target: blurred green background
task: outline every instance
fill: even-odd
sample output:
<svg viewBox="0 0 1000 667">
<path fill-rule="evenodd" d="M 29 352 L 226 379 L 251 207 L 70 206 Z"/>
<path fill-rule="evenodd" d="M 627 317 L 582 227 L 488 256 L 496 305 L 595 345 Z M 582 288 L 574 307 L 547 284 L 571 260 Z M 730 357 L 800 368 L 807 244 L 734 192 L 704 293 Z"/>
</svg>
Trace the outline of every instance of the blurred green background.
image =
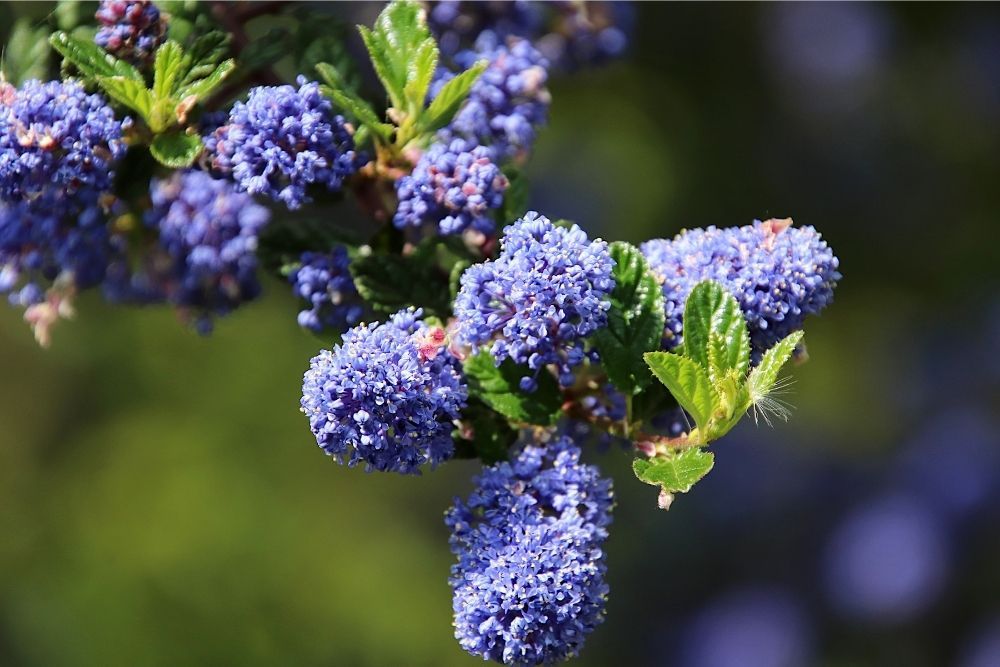
<svg viewBox="0 0 1000 667">
<path fill-rule="evenodd" d="M 718 446 L 720 480 L 680 497 L 668 514 L 656 509 L 655 491 L 632 478 L 626 453 L 589 453 L 615 481 L 619 500 L 608 552 L 610 595 L 607 620 L 588 641 L 579 665 L 970 665 L 979 627 L 1000 610 L 1000 538 L 995 506 L 942 531 L 942 582 L 920 608 L 887 620 L 846 616 L 830 602 L 823 567 L 829 534 L 846 508 L 894 487 L 896 456 L 936 415 L 956 403 L 997 425 L 1000 261 L 1000 6 L 952 4 L 641 4 L 637 6 L 631 52 L 625 60 L 554 80 L 552 115 L 529 169 L 535 206 L 551 217 L 572 217 L 593 234 L 633 241 L 673 235 L 685 227 L 745 225 L 755 218 L 787 217 L 816 226 L 837 252 L 844 277 L 832 308 L 806 325 L 810 362 L 794 370 L 793 420 L 770 429 L 749 427 Z M 297 407 L 302 371 L 323 343 L 296 328 L 296 304 L 286 286 L 271 280 L 265 299 L 221 321 L 212 337 L 198 338 L 165 309 L 114 309 L 92 295 L 80 300 L 76 320 L 58 326 L 51 350 L 39 350 L 15 309 L 0 308 L 0 661 L 10 665 L 474 665 L 452 638 L 448 546 L 442 513 L 454 495 L 468 493 L 475 464 L 462 460 L 416 478 L 363 473 L 336 465 L 319 452 Z M 780 590 L 797 614 L 782 637 L 798 634 L 798 644 L 730 663 L 699 654 L 692 636 L 713 647 L 739 632 L 711 632 L 711 601 L 749 586 Z M 0 4 L 0 27 L 20 15 L 45 16 L 44 4 Z M 750 647 L 773 628 L 749 629 Z M 369 16 L 378 6 L 339 9 Z M 1000 448 L 994 427 L 986 444 Z"/>
</svg>

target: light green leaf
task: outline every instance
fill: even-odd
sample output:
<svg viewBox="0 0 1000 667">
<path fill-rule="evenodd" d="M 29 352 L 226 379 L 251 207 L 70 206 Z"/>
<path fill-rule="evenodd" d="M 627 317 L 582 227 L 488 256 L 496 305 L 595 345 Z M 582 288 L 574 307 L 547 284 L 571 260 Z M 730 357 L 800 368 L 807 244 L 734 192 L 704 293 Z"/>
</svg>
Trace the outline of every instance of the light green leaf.
<svg viewBox="0 0 1000 667">
<path fill-rule="evenodd" d="M 209 75 L 204 78 L 195 81 L 181 88 L 177 93 L 177 98 L 183 101 L 191 98 L 195 101 L 201 101 L 218 88 L 229 75 L 235 67 L 235 60 L 229 59 L 219 64 Z"/>
<path fill-rule="evenodd" d="M 437 68 L 439 53 L 437 45 L 433 38 L 428 38 L 420 46 L 413 60 L 408 66 L 406 83 L 404 89 L 409 111 L 415 115 L 419 114 L 424 107 L 428 91 L 434 74 Z"/>
<path fill-rule="evenodd" d="M 392 125 L 380 121 L 376 113 L 368 103 L 354 93 L 346 89 L 339 89 L 328 86 L 320 86 L 321 92 L 332 100 L 342 109 L 355 118 L 381 139 L 388 141 L 393 130 Z"/>
<path fill-rule="evenodd" d="M 49 30 L 45 25 L 34 26 L 32 20 L 26 17 L 21 17 L 13 24 L 7 45 L 0 57 L 0 70 L 9 81 L 17 85 L 29 79 L 47 80 L 49 48 L 47 37 Z"/>
<path fill-rule="evenodd" d="M 416 59 L 420 48 L 431 35 L 423 19 L 423 10 L 418 2 L 411 0 L 395 0 L 387 5 L 377 19 L 373 31 L 359 25 L 359 31 L 371 58 L 374 67 L 394 106 L 401 110 L 405 109 L 406 94 L 405 90 L 411 65 Z"/>
<path fill-rule="evenodd" d="M 641 252 L 629 243 L 615 242 L 610 245 L 610 253 L 615 262 L 613 273 L 615 287 L 612 293 L 607 326 L 595 332 L 593 339 L 608 377 L 618 390 L 628 395 L 637 393 L 650 383 L 651 376 L 642 355 L 659 349 L 664 330 L 664 304 L 661 288 Z"/>
<path fill-rule="evenodd" d="M 671 451 L 668 455 L 655 457 L 651 459 L 634 459 L 633 470 L 638 479 L 648 484 L 661 486 L 667 493 L 684 493 L 689 491 L 692 486 L 708 474 L 714 465 L 714 454 L 697 447 Z"/>
<path fill-rule="evenodd" d="M 695 286 L 686 301 L 683 321 L 684 354 L 710 371 L 713 381 L 733 370 L 741 377 L 745 374 L 749 363 L 749 335 L 745 321 L 736 299 L 719 284 L 712 281 L 704 281 Z M 717 366 L 713 367 L 709 360 L 710 339 L 713 332 L 720 340 L 716 341 L 717 349 L 714 358 Z"/>
<path fill-rule="evenodd" d="M 468 96 L 469 92 L 488 64 L 485 60 L 476 62 L 473 66 L 446 82 L 436 96 L 431 102 L 423 116 L 422 128 L 430 132 L 435 131 L 447 125 L 452 119 Z"/>
<path fill-rule="evenodd" d="M 538 374 L 536 390 L 529 394 L 520 390 L 519 382 L 523 376 L 534 374 L 528 368 L 518 366 L 509 360 L 497 367 L 489 350 L 485 350 L 467 358 L 464 363 L 464 371 L 467 379 L 470 396 L 476 397 L 513 422 L 543 425 L 553 424 L 561 410 L 561 399 L 557 383 L 552 375 L 544 371 Z"/>
<path fill-rule="evenodd" d="M 706 430 L 718 399 L 706 370 L 690 358 L 667 352 L 647 352 L 643 357 L 653 373 L 668 389 L 682 408 L 692 416 L 701 431 Z"/>
<path fill-rule="evenodd" d="M 154 63 L 153 96 L 157 99 L 168 99 L 176 92 L 185 69 L 185 57 L 182 47 L 176 41 L 168 40 L 157 49 Z"/>
<path fill-rule="evenodd" d="M 107 77 L 123 77 L 144 84 L 142 74 L 134 67 L 125 61 L 116 59 L 104 51 L 93 42 L 77 38 L 65 32 L 56 32 L 50 38 L 50 45 L 75 66 L 86 78 Z"/>
<path fill-rule="evenodd" d="M 781 368 L 791 356 L 795 348 L 801 340 L 803 335 L 803 331 L 794 331 L 774 346 L 765 352 L 760 363 L 751 372 L 747 381 L 747 386 L 751 401 L 755 403 L 770 392 L 777 380 L 778 374 Z"/>
<path fill-rule="evenodd" d="M 146 121 L 150 120 L 153 102 L 152 95 L 143 82 L 120 76 L 97 76 L 96 81 L 112 99 L 136 112 Z"/>
<path fill-rule="evenodd" d="M 182 132 L 173 132 L 157 135 L 153 140 L 150 147 L 153 157 L 162 164 L 168 167 L 175 168 L 187 167 L 194 163 L 203 148 L 202 142 L 199 136 L 195 134 L 190 135 Z"/>
<path fill-rule="evenodd" d="M 316 70 L 320 76 L 328 85 L 332 89 L 341 89 L 346 87 L 346 83 L 345 79 L 339 70 L 332 64 L 324 62 L 320 62 L 315 65 Z"/>
</svg>

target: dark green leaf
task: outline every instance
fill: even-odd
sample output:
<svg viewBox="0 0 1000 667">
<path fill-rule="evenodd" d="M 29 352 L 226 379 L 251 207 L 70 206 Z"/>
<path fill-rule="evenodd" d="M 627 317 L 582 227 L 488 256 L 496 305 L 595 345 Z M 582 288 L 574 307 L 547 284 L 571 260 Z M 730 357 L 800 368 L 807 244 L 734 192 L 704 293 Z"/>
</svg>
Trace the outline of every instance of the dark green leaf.
<svg viewBox="0 0 1000 667">
<path fill-rule="evenodd" d="M 705 431 L 717 403 L 717 398 L 707 371 L 692 359 L 668 352 L 649 352 L 644 355 L 645 360 L 654 374 L 670 391 L 682 408 L 692 416 L 700 430 Z"/>
<path fill-rule="evenodd" d="M 484 60 L 476 63 L 469 69 L 459 74 L 444 84 L 436 96 L 431 102 L 423 116 L 422 126 L 425 131 L 432 132 L 438 130 L 450 122 L 468 96 L 470 89 L 485 69 L 488 63 Z"/>
<path fill-rule="evenodd" d="M 230 37 L 228 33 L 218 30 L 208 30 L 197 37 L 187 50 L 189 66 L 180 85 L 187 85 L 196 80 L 205 78 L 215 70 L 220 61 L 224 59 L 229 50 L 229 43 Z M 245 57 L 246 50 L 240 55 Z M 253 44 L 261 40 L 254 40 Z M 244 67 L 251 67 L 245 63 Z"/>
<path fill-rule="evenodd" d="M 152 95 L 143 82 L 120 76 L 97 76 L 96 81 L 112 99 L 136 112 L 146 121 L 150 119 L 153 103 Z"/>
<path fill-rule="evenodd" d="M 661 288 L 641 252 L 629 243 L 615 242 L 610 246 L 610 253 L 616 264 L 613 272 L 615 287 L 612 293 L 607 326 L 594 333 L 594 341 L 609 378 L 616 388 L 627 395 L 636 394 L 652 380 L 642 354 L 659 349 L 664 331 L 664 304 Z"/>
<path fill-rule="evenodd" d="M 669 493 L 685 493 L 711 470 L 714 464 L 714 454 L 697 447 L 685 448 L 687 449 L 676 450 L 665 456 L 658 456 L 651 459 L 634 459 L 633 470 L 638 479 L 646 483 L 659 486 Z"/>
<path fill-rule="evenodd" d="M 686 301 L 683 321 L 684 354 L 709 371 L 714 380 L 732 369 L 741 377 L 745 374 L 749 363 L 749 335 L 744 318 L 737 302 L 721 285 L 713 281 L 704 281 L 695 286 Z M 722 367 L 712 368 L 709 357 L 710 339 L 713 332 L 719 337 L 717 354 L 715 360 Z"/>
<path fill-rule="evenodd" d="M 517 438 L 517 433 L 501 415 L 479 400 L 472 399 L 462 415 L 462 428 L 455 431 L 456 455 L 465 458 L 478 458 L 486 465 L 507 459 L 509 450 Z"/>
<path fill-rule="evenodd" d="M 204 78 L 195 81 L 185 86 L 178 91 L 177 96 L 181 101 L 187 101 L 189 98 L 195 101 L 202 101 L 215 90 L 229 75 L 235 67 L 235 61 L 231 59 L 222 62 L 208 75 Z"/>
<path fill-rule="evenodd" d="M 203 148 L 202 142 L 199 136 L 195 134 L 191 135 L 178 131 L 165 134 L 160 134 L 153 138 L 150 148 L 152 155 L 162 164 L 168 167 L 175 168 L 187 167 L 194 163 Z"/>
<path fill-rule="evenodd" d="M 56 32 L 50 38 L 50 45 L 70 62 L 87 78 L 106 77 L 122 77 L 145 85 L 141 73 L 126 61 L 116 59 L 104 51 L 93 42 L 80 39 L 63 32 Z"/>
<path fill-rule="evenodd" d="M 476 397 L 513 422 L 543 425 L 553 424 L 560 412 L 561 398 L 557 383 L 552 375 L 544 371 L 538 374 L 536 391 L 527 394 L 520 389 L 520 379 L 526 375 L 533 375 L 533 372 L 508 360 L 497 368 L 489 351 L 484 350 L 464 360 L 464 369 L 468 383 L 470 395 Z"/>
<path fill-rule="evenodd" d="M 513 166 L 508 166 L 503 170 L 509 181 L 509 186 L 505 192 L 501 212 L 500 226 L 512 223 L 526 213 L 530 192 L 530 185 L 526 177 L 521 170 Z"/>
<path fill-rule="evenodd" d="M 358 292 L 376 310 L 391 313 L 408 306 L 421 306 L 428 315 L 448 316 L 450 309 L 447 274 L 439 271 L 435 263 L 435 249 L 433 243 L 427 243 L 408 256 L 374 254 L 356 259 L 350 266 Z"/>
</svg>

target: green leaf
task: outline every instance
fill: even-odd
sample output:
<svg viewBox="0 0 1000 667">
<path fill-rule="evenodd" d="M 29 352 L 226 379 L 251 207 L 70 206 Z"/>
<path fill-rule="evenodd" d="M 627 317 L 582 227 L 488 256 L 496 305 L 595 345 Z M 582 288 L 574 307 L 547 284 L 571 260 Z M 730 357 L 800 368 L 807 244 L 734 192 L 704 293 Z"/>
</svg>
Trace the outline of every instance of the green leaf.
<svg viewBox="0 0 1000 667">
<path fill-rule="evenodd" d="M 717 402 L 717 397 L 707 371 L 692 359 L 668 352 L 648 352 L 643 356 L 653 374 L 666 386 L 682 408 L 691 415 L 701 431 L 706 431 Z"/>
<path fill-rule="evenodd" d="M 688 297 L 685 306 L 683 327 L 684 345 L 684 354 L 708 370 L 713 380 L 717 380 L 731 370 L 741 377 L 745 374 L 749 363 L 749 335 L 745 321 L 736 299 L 719 284 L 712 281 L 705 281 L 696 285 Z M 720 340 L 716 341 L 717 348 L 714 360 L 718 366 L 713 366 L 709 357 L 711 339 L 713 332 Z"/>
<path fill-rule="evenodd" d="M 762 356 L 760 364 L 752 370 L 747 380 L 747 386 L 751 401 L 755 403 L 770 392 L 777 380 L 778 374 L 781 368 L 791 356 L 795 348 L 801 340 L 803 335 L 803 331 L 795 331 L 783 339 L 770 349 Z"/>
<path fill-rule="evenodd" d="M 617 389 L 627 395 L 635 394 L 649 384 L 651 377 L 643 357 L 644 353 L 657 350 L 660 346 L 664 331 L 664 304 L 661 288 L 641 252 L 629 243 L 615 242 L 610 245 L 610 253 L 615 262 L 614 271 L 615 287 L 611 294 L 611 306 L 606 327 L 595 332 L 593 339 L 608 377 Z"/>
<path fill-rule="evenodd" d="M 404 256 L 389 254 L 374 254 L 357 258 L 351 265 L 351 271 L 358 293 L 377 310 L 389 313 L 411 305 L 423 307 L 429 315 L 448 316 L 450 308 L 448 285 L 448 274 L 438 270 L 435 263 L 436 242 L 422 244 L 414 253 Z"/>
<path fill-rule="evenodd" d="M 422 128 L 429 132 L 435 131 L 447 125 L 452 119 L 468 96 L 470 89 L 488 65 L 487 61 L 481 60 L 443 85 L 441 89 L 431 102 L 423 116 Z"/>
<path fill-rule="evenodd" d="M 359 25 L 359 31 L 371 58 L 372 63 L 394 106 L 401 110 L 405 110 L 406 94 L 405 90 L 411 65 L 416 60 L 420 48 L 431 35 L 423 19 L 423 11 L 419 3 L 412 0 L 395 0 L 386 6 L 377 19 L 373 31 Z"/>
<path fill-rule="evenodd" d="M 404 89 L 409 111 L 415 115 L 419 113 L 424 107 L 428 91 L 434 74 L 437 68 L 439 53 L 437 45 L 433 38 L 428 38 L 420 46 L 413 60 L 408 67 L 406 83 Z"/>
<path fill-rule="evenodd" d="M 461 277 L 465 270 L 472 265 L 471 261 L 462 259 L 458 261 L 453 265 L 450 273 L 449 282 L 450 293 L 453 300 L 456 298 L 461 288 Z"/>
<path fill-rule="evenodd" d="M 153 97 L 143 82 L 120 76 L 97 76 L 96 81 L 112 99 L 138 113 L 146 122 L 150 119 L 153 103 Z"/>
<path fill-rule="evenodd" d="M 341 108 L 356 119 L 383 140 L 388 141 L 393 129 L 392 125 L 380 121 L 377 115 L 370 105 L 356 94 L 346 89 L 339 89 L 329 86 L 321 86 L 321 93 L 330 98 Z"/>
<path fill-rule="evenodd" d="M 176 168 L 188 167 L 195 162 L 203 147 L 202 142 L 199 136 L 195 134 L 190 135 L 178 131 L 165 134 L 160 134 L 154 137 L 150 147 L 150 151 L 156 160 L 167 167 Z"/>
<path fill-rule="evenodd" d="M 207 96 L 217 89 L 235 68 L 235 60 L 229 59 L 219 64 L 210 74 L 183 87 L 178 91 L 176 96 L 183 101 L 191 99 L 196 102 L 204 100 Z"/>
<path fill-rule="evenodd" d="M 176 91 L 186 68 L 185 57 L 182 47 L 176 41 L 168 40 L 157 49 L 155 56 L 153 86 L 152 91 L 155 99 L 166 99 L 171 97 Z"/>
<path fill-rule="evenodd" d="M 530 185 L 527 178 L 521 170 L 513 166 L 503 168 L 510 184 L 504 193 L 503 204 L 501 208 L 501 225 L 510 223 L 523 216 L 526 211 L 530 193 Z"/>
<path fill-rule="evenodd" d="M 456 444 L 456 455 L 461 458 L 477 458 L 487 465 L 507 459 L 510 448 L 517 439 L 518 432 L 511 427 L 504 417 L 482 402 L 474 399 L 462 413 L 462 427 L 454 432 Z"/>
<path fill-rule="evenodd" d="M 37 79 L 44 80 L 48 78 L 48 59 L 50 52 L 47 36 L 49 29 L 44 25 L 33 26 L 33 22 L 28 17 L 21 17 L 13 24 L 7 44 L 0 58 L 0 70 L 11 83 L 17 85 L 29 79 Z"/>
<path fill-rule="evenodd" d="M 50 43 L 54 49 L 70 62 L 87 78 L 106 77 L 123 77 L 145 85 L 142 75 L 137 69 L 125 61 L 116 59 L 108 54 L 93 42 L 77 38 L 65 32 L 56 32 L 50 38 Z"/>
<path fill-rule="evenodd" d="M 668 456 L 660 456 L 650 459 L 634 459 L 633 470 L 638 479 L 648 484 L 660 486 L 667 493 L 686 493 L 714 467 L 714 454 L 697 447 L 673 451 Z"/>
<path fill-rule="evenodd" d="M 508 360 L 498 368 L 489 350 L 484 350 L 467 358 L 464 363 L 464 370 L 467 378 L 470 395 L 478 398 L 513 422 L 546 425 L 553 424 L 561 410 L 561 398 L 555 378 L 545 370 L 538 374 L 536 391 L 527 394 L 520 389 L 520 378 L 533 372 Z"/>
<path fill-rule="evenodd" d="M 197 37 L 187 50 L 187 54 L 189 61 L 189 66 L 181 83 L 184 86 L 210 75 L 224 58 L 229 49 L 230 34 L 219 30 L 210 30 Z"/>
</svg>

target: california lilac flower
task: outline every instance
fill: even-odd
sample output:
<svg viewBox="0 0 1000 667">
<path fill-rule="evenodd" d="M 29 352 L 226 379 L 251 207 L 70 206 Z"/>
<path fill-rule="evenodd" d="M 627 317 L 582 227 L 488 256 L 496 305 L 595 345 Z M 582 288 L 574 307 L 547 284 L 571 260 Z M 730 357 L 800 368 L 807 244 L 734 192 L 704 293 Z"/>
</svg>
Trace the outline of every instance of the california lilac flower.
<svg viewBox="0 0 1000 667">
<path fill-rule="evenodd" d="M 153 181 L 150 193 L 153 205 L 146 215 L 146 224 L 159 230 L 159 246 L 168 258 L 166 275 L 157 277 L 168 301 L 195 315 L 195 324 L 204 334 L 211 330 L 211 315 L 223 315 L 259 295 L 256 251 L 258 234 L 269 219 L 269 211 L 253 201 L 249 195 L 236 191 L 230 181 L 214 179 L 202 171 L 177 172 L 169 180 Z"/>
<path fill-rule="evenodd" d="M 359 322 L 365 310 L 349 270 L 350 263 L 347 251 L 343 246 L 336 246 L 328 253 L 306 252 L 302 254 L 299 267 L 288 275 L 295 294 L 309 303 L 310 307 L 298 313 L 298 325 L 316 332 L 328 329 L 341 331 Z"/>
<path fill-rule="evenodd" d="M 458 561 L 452 568 L 450 582 L 454 590 L 455 634 L 462 647 L 469 653 L 506 664 L 552 664 L 578 654 L 587 635 L 602 622 L 607 592 L 603 546 L 611 519 L 613 496 L 610 480 L 601 477 L 597 468 L 580 463 L 580 449 L 568 438 L 562 436 L 544 445 L 525 445 L 511 461 L 485 468 L 475 480 L 476 488 L 465 502 L 457 498 L 445 518 L 451 533 L 450 546 Z"/>
<path fill-rule="evenodd" d="M 412 173 L 399 179 L 396 186 L 399 205 L 394 217 L 394 224 L 399 228 L 423 226 L 426 222 L 435 225 L 441 234 L 455 234 L 470 228 L 488 235 L 494 230 L 493 212 L 502 205 L 504 192 L 510 184 L 494 161 L 491 149 L 473 144 L 462 139 L 455 139 L 446 143 L 435 143 L 421 156 Z"/>
<path fill-rule="evenodd" d="M 436 36 L 442 54 L 449 57 L 473 46 L 482 33 L 487 32 L 500 40 L 511 35 L 532 40 L 544 33 L 545 25 L 542 3 L 525 0 L 477 2 L 454 0 L 443 0 L 430 3 L 427 18 L 429 27 Z"/>
<path fill-rule="evenodd" d="M 737 298 L 748 324 L 752 347 L 756 357 L 793 331 L 801 328 L 806 315 L 817 314 L 832 301 L 834 288 L 841 276 L 838 271 L 839 261 L 817 231 L 811 226 L 791 228 L 791 219 L 756 221 L 751 225 L 735 228 L 720 229 L 712 227 L 684 231 L 672 240 L 658 239 L 645 242 L 640 248 L 663 285 L 666 320 L 664 344 L 668 348 L 676 347 L 681 341 L 684 303 L 692 288 L 703 280 L 716 280 Z"/>
<path fill-rule="evenodd" d="M 230 174 L 241 189 L 252 194 L 261 194 L 283 202 L 292 210 L 310 201 L 305 189 L 311 184 L 323 185 L 330 190 L 339 190 L 345 178 L 357 170 L 359 161 L 351 134 L 346 128 L 343 117 L 334 114 L 331 104 L 320 92 L 318 84 L 300 76 L 297 81 L 299 89 L 289 85 L 251 88 L 247 103 L 237 101 L 230 112 L 228 121 L 205 137 L 205 143 L 213 169 L 223 174 Z"/>
<path fill-rule="evenodd" d="M 535 375 L 551 363 L 557 367 L 563 385 L 572 383 L 571 368 L 582 362 L 586 355 L 583 339 L 606 324 L 609 303 L 607 299 L 615 284 L 611 274 L 614 263 L 603 240 L 591 241 L 576 224 L 569 228 L 554 225 L 546 217 L 531 211 L 504 231 L 499 258 L 472 266 L 461 276 L 461 288 L 454 305 L 457 322 L 456 342 L 474 348 L 489 347 L 497 365 L 509 358 L 535 371 Z M 534 387 L 533 376 L 522 379 L 522 390 L 531 391 Z"/>
<path fill-rule="evenodd" d="M 810 625 L 801 603 L 789 594 L 779 589 L 753 587 L 737 590 L 726 594 L 714 601 L 696 617 L 690 628 L 684 634 L 679 659 L 670 663 L 684 667 L 796 667 L 813 663 L 813 640 Z"/>
<path fill-rule="evenodd" d="M 634 11 L 629 2 L 592 2 L 552 1 L 475 2 L 452 0 L 429 3 L 428 25 L 438 38 L 442 54 L 450 56 L 470 47 L 482 36 L 502 40 L 512 36 L 529 40 L 556 66 L 569 70 L 588 65 L 598 64 L 622 55 L 627 47 L 634 20 Z"/>
<path fill-rule="evenodd" d="M 101 96 L 93 94 L 88 95 L 80 84 L 74 81 L 43 82 L 30 79 L 19 88 L 0 82 L 0 199 L 12 203 L 44 196 L 70 196 L 82 190 L 98 193 L 108 190 L 114 178 L 114 162 L 125 153 L 125 146 L 121 139 L 122 130 L 130 121 L 117 121 L 112 110 Z"/>
<path fill-rule="evenodd" d="M 33 200 L 7 204 L 0 203 L 0 293 L 8 292 L 12 304 L 26 307 L 39 303 L 44 299 L 46 288 L 58 277 L 78 290 L 94 286 L 102 281 L 108 263 L 116 252 L 116 246 L 107 228 L 107 217 L 100 198 L 90 191 L 80 192 L 71 197 L 64 197 L 51 190 Z"/>
<path fill-rule="evenodd" d="M 944 590 L 949 568 L 948 536 L 938 517 L 918 500 L 902 495 L 889 497 L 863 507 L 847 517 L 835 531 L 827 547 L 826 588 L 834 604 L 845 614 L 867 620 L 891 623 L 906 621 L 923 612 Z"/>
<path fill-rule="evenodd" d="M 963 402 L 961 408 L 936 409 L 921 423 L 913 440 L 902 450 L 896 472 L 899 477 L 898 483 L 914 493 L 931 500 L 936 508 L 956 518 L 968 518 L 987 507 L 992 499 L 997 498 L 1000 486 L 1000 430 L 995 414 L 981 406 Z M 968 374 L 961 380 L 967 383 Z"/>
<path fill-rule="evenodd" d="M 151 62 L 159 45 L 165 41 L 167 26 L 159 10 L 151 1 L 101 0 L 96 16 L 97 20 L 102 24 L 95 37 L 95 42 L 104 49 L 116 57 L 138 64 L 142 64 Z"/>
<path fill-rule="evenodd" d="M 996 616 L 981 624 L 970 641 L 966 642 L 961 651 L 959 660 L 955 664 L 959 667 L 994 667 L 1000 663 L 1000 616 Z"/>
<path fill-rule="evenodd" d="M 410 309 L 396 313 L 388 322 L 356 326 L 345 333 L 341 343 L 313 358 L 304 378 L 301 408 L 309 419 L 311 429 L 320 447 L 339 462 L 354 466 L 363 461 L 368 471 L 374 470 L 416 474 L 424 464 L 436 465 L 451 457 L 454 450 L 451 434 L 460 411 L 465 405 L 467 392 L 458 361 L 445 348 L 445 335 L 442 329 L 425 325 L 420 318 L 423 311 Z"/>
<path fill-rule="evenodd" d="M 513 38 L 505 45 L 486 35 L 477 42 L 476 50 L 463 52 L 454 57 L 460 69 L 467 69 L 481 59 L 489 60 L 489 65 L 473 86 L 467 99 L 444 133 L 467 138 L 476 142 L 494 147 L 499 157 L 513 157 L 530 149 L 534 142 L 537 128 L 546 123 L 551 97 L 546 87 L 548 62 L 527 40 Z M 433 92 L 455 75 L 444 70 L 440 70 Z"/>
</svg>

